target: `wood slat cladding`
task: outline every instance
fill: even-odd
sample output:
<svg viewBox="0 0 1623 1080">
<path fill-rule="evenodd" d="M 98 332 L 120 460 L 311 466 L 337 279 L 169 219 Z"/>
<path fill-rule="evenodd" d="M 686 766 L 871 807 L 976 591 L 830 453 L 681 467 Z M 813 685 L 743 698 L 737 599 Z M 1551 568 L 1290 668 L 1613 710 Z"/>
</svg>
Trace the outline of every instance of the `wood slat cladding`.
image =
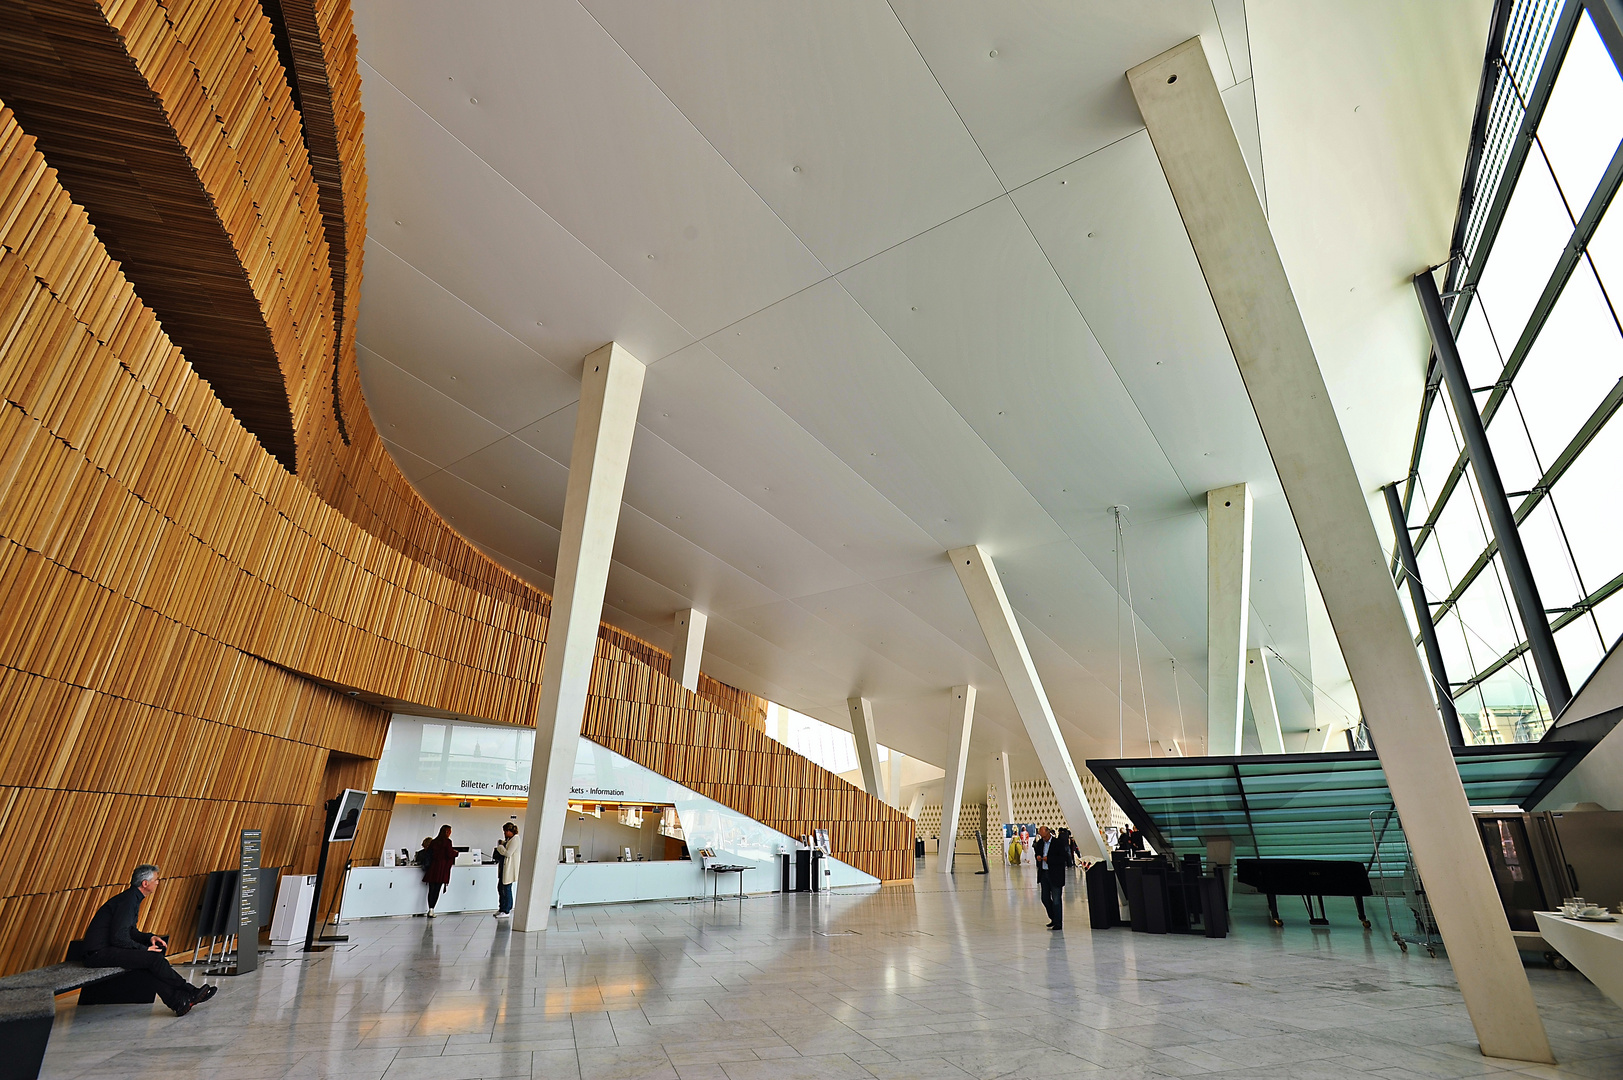
<svg viewBox="0 0 1623 1080">
<path fill-rule="evenodd" d="M 700 672 L 697 694 L 737 717 L 758 731 L 766 731 L 767 699 L 729 686 Z M 670 676 L 670 654 L 620 629 L 604 624 L 599 627 L 599 638 L 619 648 L 629 656 L 642 662 L 661 675 Z"/>
<path fill-rule="evenodd" d="M 0 93 L 58 170 L 61 182 L 87 209 L 102 241 L 162 320 L 164 327 L 227 406 L 273 456 L 290 469 L 295 465 L 294 431 L 286 380 L 251 284 L 229 236 L 164 111 L 100 7 L 89 0 L 0 0 Z"/>
<path fill-rule="evenodd" d="M 610 641 L 599 638 L 582 732 L 586 737 L 662 775 L 790 836 L 801 836 L 817 828 L 828 828 L 833 855 L 885 881 L 912 879 L 914 868 L 912 819 L 772 739 L 751 724 L 695 694 Z"/>
</svg>

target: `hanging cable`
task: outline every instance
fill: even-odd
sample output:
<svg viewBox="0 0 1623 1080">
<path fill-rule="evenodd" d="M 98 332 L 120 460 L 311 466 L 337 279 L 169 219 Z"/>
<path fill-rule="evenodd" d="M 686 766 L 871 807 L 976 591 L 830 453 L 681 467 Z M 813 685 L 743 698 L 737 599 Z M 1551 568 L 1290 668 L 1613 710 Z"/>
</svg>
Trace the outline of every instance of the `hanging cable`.
<svg viewBox="0 0 1623 1080">
<path fill-rule="evenodd" d="M 1174 656 L 1171 661 L 1172 667 L 1172 675 L 1178 712 L 1182 742 L 1180 746 L 1180 752 L 1184 751 L 1189 745 L 1186 727 L 1181 705 L 1181 691 L 1178 685 L 1176 665 L 1176 660 Z"/>
<path fill-rule="evenodd" d="M 1121 579 L 1122 557 L 1122 540 L 1119 519 L 1119 507 L 1112 507 L 1113 512 L 1116 512 L 1117 524 L 1114 549 L 1115 565 L 1115 592 L 1117 599 L 1115 618 L 1116 643 L 1117 647 L 1118 700 L 1119 758 L 1125 758 L 1125 733 L 1123 679 L 1123 661 L 1121 627 L 1121 604 L 1122 598 Z"/>
<path fill-rule="evenodd" d="M 1153 744 L 1148 713 L 1146 689 L 1142 669 L 1142 662 L 1131 590 L 1130 566 L 1125 549 L 1122 519 L 1122 514 L 1129 508 L 1122 505 L 1112 507 L 1116 524 L 1116 544 L 1120 563 L 1125 575 L 1128 616 L 1132 626 L 1135 660 L 1140 685 L 1141 701 L 1146 733 L 1146 753 L 1153 755 Z M 1121 665 L 1120 648 L 1118 644 L 1118 693 L 1120 705 L 1120 673 Z M 1119 638 L 1119 603 L 1120 595 L 1118 592 L 1118 642 Z"/>
</svg>

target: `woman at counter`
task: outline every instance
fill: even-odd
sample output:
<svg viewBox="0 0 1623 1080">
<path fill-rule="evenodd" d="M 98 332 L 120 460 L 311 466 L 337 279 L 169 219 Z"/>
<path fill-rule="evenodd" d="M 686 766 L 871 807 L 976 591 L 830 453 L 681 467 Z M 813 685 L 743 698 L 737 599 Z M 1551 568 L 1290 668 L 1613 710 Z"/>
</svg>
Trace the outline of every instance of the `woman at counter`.
<svg viewBox="0 0 1623 1080">
<path fill-rule="evenodd" d="M 449 884 L 451 869 L 455 862 L 457 854 L 451 839 L 452 827 L 448 824 L 441 826 L 438 835 L 427 847 L 429 858 L 423 879 L 428 883 L 428 906 L 427 917 L 436 918 L 435 908 L 442 889 Z"/>
</svg>

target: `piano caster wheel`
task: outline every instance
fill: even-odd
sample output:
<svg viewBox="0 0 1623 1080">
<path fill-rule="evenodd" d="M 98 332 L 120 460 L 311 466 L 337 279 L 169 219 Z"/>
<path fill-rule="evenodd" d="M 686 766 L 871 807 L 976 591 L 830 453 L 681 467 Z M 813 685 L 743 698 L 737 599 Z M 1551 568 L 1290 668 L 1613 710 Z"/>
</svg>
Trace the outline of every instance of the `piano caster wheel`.
<svg viewBox="0 0 1623 1080">
<path fill-rule="evenodd" d="M 1426 950 L 1429 958 L 1436 958 L 1437 953 L 1434 947 L 1428 945 Z"/>
<path fill-rule="evenodd" d="M 1273 926 L 1278 927 L 1282 927 L 1283 923 L 1281 919 L 1275 918 L 1271 918 L 1270 922 Z"/>
<path fill-rule="evenodd" d="M 1401 953 L 1407 954 L 1408 950 L 1408 943 L 1405 941 L 1399 941 Z"/>
<path fill-rule="evenodd" d="M 1367 920 L 1361 920 L 1363 928 L 1366 930 L 1372 929 L 1370 921 L 1366 919 Z"/>
<path fill-rule="evenodd" d="M 1571 963 L 1558 953 L 1551 951 L 1544 954 L 1546 960 L 1550 963 L 1552 967 L 1558 970 L 1571 970 Z"/>
</svg>

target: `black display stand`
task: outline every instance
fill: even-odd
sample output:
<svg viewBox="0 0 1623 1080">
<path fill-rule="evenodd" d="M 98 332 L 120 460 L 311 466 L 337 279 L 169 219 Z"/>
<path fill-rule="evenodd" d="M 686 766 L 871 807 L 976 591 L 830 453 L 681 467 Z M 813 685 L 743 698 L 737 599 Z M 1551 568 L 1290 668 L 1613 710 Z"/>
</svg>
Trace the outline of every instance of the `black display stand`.
<svg viewBox="0 0 1623 1080">
<path fill-rule="evenodd" d="M 985 838 L 985 834 L 983 830 L 977 829 L 975 833 L 980 857 L 982 864 L 982 870 L 974 872 L 977 876 L 989 874 L 989 867 L 987 857 Z"/>
<path fill-rule="evenodd" d="M 317 938 L 317 932 L 326 871 L 330 851 L 332 834 L 341 800 L 335 797 L 326 803 L 326 815 L 315 886 L 315 894 L 312 901 L 303 952 L 327 951 L 332 943 L 348 942 L 348 935 L 323 935 Z"/>
</svg>

